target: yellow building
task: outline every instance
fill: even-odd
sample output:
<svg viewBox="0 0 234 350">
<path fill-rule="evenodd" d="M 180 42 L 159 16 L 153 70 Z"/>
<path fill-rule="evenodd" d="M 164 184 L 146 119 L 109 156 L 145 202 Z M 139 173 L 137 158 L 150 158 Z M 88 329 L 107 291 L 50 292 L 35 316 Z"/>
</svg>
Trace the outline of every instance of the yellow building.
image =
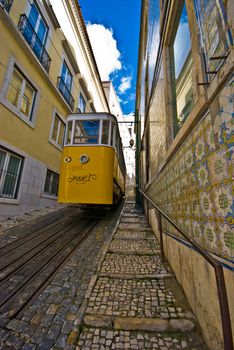
<svg viewBox="0 0 234 350">
<path fill-rule="evenodd" d="M 39 208 L 56 204 L 61 152 L 63 143 L 64 129 L 66 115 L 75 112 L 103 111 L 108 112 L 109 110 L 80 9 L 76 1 L 56 2 L 56 14 L 52 3 L 46 0 L 31 1 L 27 0 L 0 0 L 1 49 L 0 54 L 0 198 L 0 215 L 16 215 Z"/>
</svg>

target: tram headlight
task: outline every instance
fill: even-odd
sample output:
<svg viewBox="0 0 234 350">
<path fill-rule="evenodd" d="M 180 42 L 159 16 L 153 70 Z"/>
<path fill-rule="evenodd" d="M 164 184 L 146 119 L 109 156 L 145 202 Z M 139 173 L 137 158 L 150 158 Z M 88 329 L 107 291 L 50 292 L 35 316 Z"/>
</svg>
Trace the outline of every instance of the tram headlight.
<svg viewBox="0 0 234 350">
<path fill-rule="evenodd" d="M 89 161 L 89 157 L 85 154 L 82 154 L 79 159 L 80 161 L 80 163 L 85 164 Z"/>
<path fill-rule="evenodd" d="M 68 156 L 69 157 L 65 157 L 64 160 L 65 163 L 70 163 L 72 160 L 72 158 Z"/>
</svg>

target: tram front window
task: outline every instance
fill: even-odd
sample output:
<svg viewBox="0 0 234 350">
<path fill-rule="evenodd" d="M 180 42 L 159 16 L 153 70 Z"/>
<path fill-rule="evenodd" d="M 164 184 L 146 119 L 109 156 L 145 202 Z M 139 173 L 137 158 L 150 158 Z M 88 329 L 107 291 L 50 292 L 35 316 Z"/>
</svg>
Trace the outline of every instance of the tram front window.
<svg viewBox="0 0 234 350">
<path fill-rule="evenodd" d="M 96 144 L 98 143 L 99 129 L 99 120 L 85 120 L 83 121 L 75 121 L 75 128 L 74 133 L 73 144 Z"/>
</svg>

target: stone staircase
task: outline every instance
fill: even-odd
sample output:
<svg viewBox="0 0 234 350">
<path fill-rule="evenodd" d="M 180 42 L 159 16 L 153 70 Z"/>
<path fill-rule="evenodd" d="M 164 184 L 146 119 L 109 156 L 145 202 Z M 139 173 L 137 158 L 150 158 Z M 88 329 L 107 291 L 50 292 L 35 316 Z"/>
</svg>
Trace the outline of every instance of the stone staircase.
<svg viewBox="0 0 234 350">
<path fill-rule="evenodd" d="M 198 331 L 195 319 L 169 265 L 160 259 L 160 252 L 158 243 L 148 224 L 146 217 L 136 211 L 134 202 L 126 201 L 118 227 L 107 247 L 97 273 L 91 284 L 86 296 L 86 306 L 83 326 L 81 331 L 76 349 L 87 350 L 128 349 L 132 350 L 136 349 L 147 350 L 155 349 L 166 350 L 184 349 L 191 350 L 202 350 L 206 348 Z"/>
</svg>

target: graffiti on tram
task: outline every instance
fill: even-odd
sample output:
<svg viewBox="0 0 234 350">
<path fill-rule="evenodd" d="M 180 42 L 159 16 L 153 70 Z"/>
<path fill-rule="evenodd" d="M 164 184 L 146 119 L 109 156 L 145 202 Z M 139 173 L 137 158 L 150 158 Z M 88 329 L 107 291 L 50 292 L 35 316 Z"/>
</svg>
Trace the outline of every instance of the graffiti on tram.
<svg viewBox="0 0 234 350">
<path fill-rule="evenodd" d="M 68 177 L 67 180 L 69 183 L 82 184 L 86 184 L 87 182 L 96 181 L 97 177 L 97 175 L 95 174 L 89 174 L 85 175 L 81 175 L 77 176 L 78 175 L 73 175 L 72 177 Z"/>
</svg>

